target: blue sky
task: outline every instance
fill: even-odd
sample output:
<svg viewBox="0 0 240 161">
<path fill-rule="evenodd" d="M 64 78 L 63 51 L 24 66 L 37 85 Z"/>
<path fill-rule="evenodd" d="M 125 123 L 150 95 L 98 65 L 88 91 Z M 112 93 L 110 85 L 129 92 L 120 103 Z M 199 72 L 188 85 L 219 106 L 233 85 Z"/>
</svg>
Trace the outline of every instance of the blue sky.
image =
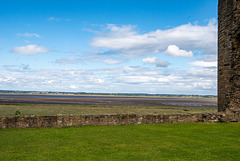
<svg viewBox="0 0 240 161">
<path fill-rule="evenodd" d="M 7 0 L 0 3 L 0 90 L 29 90 L 52 91 L 95 92 L 122 93 L 147 93 L 170 94 L 207 94 L 216 95 L 217 91 L 217 0 L 173 0 L 169 1 L 161 0 L 100 0 L 79 1 L 75 0 L 62 1 L 50 0 L 33 1 L 27 0 Z"/>
</svg>

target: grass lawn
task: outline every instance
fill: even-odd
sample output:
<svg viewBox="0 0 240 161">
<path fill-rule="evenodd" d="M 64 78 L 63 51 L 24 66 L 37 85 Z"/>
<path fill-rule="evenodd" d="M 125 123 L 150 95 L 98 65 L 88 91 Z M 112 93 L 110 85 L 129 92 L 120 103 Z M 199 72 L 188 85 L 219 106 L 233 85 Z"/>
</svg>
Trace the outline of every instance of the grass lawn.
<svg viewBox="0 0 240 161">
<path fill-rule="evenodd" d="M 69 128 L 57 128 L 35 129 L 8 129 L 0 130 L 0 161 L 9 160 L 76 160 L 118 160 L 120 161 L 133 160 L 197 160 L 236 161 L 240 159 L 240 123 L 228 124 L 219 123 L 213 124 L 207 124 L 194 123 L 190 124 L 163 124 L 141 125 L 115 126 L 89 126 Z"/>
<path fill-rule="evenodd" d="M 16 110 L 20 110 L 21 114 L 26 115 L 45 115 L 68 114 L 73 114 L 77 115 L 82 114 L 157 114 L 161 113 L 174 114 L 179 113 L 177 114 L 184 113 L 207 113 L 205 112 L 212 113 L 217 112 L 217 107 L 189 107 L 167 106 L 149 106 L 143 105 L 145 106 L 137 105 L 88 105 L 66 104 L 24 104 L 18 103 L 20 104 L 0 104 L 0 116 L 8 116 L 15 115 Z"/>
</svg>

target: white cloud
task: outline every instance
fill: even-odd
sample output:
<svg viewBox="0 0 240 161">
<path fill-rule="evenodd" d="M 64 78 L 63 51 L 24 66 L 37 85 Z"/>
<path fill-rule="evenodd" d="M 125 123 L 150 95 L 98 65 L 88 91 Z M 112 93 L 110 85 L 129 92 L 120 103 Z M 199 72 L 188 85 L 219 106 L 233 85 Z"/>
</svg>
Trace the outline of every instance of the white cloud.
<svg viewBox="0 0 240 161">
<path fill-rule="evenodd" d="M 157 58 L 155 57 L 146 57 L 148 58 L 144 58 L 142 61 L 143 63 L 154 64 L 155 64 Z"/>
<path fill-rule="evenodd" d="M 167 67 L 169 64 L 169 62 L 159 60 L 158 61 L 156 57 L 146 57 L 148 58 L 144 58 L 142 61 L 143 63 L 148 64 L 154 64 L 158 67 Z"/>
<path fill-rule="evenodd" d="M 54 62 L 56 63 L 61 64 L 72 64 L 83 63 L 83 60 L 79 58 L 67 57 L 68 58 L 58 59 Z"/>
<path fill-rule="evenodd" d="M 152 84 L 165 83 L 169 84 L 168 83 L 175 81 L 181 77 L 171 75 L 165 76 L 161 75 L 153 76 L 147 75 L 149 76 L 141 76 L 135 75 L 131 75 L 129 76 L 125 76 L 117 77 L 116 80 L 117 78 L 120 82 L 124 83 L 137 84 L 143 83 L 141 84 Z"/>
<path fill-rule="evenodd" d="M 71 21 L 71 19 L 67 18 L 61 18 L 53 17 L 53 16 L 46 19 L 51 22 L 54 21 Z"/>
<path fill-rule="evenodd" d="M 210 62 L 202 61 L 197 61 L 189 63 L 190 65 L 202 67 L 217 67 L 217 61 Z"/>
<path fill-rule="evenodd" d="M 69 87 L 72 89 L 76 89 L 79 88 L 75 85 L 70 85 Z"/>
<path fill-rule="evenodd" d="M 17 36 L 30 37 L 35 37 L 40 38 L 40 35 L 35 33 L 27 33 L 21 34 L 22 33 L 18 34 L 17 35 Z"/>
<path fill-rule="evenodd" d="M 135 26 L 130 25 L 126 26 L 117 26 L 112 24 L 107 26 L 106 29 L 109 32 L 103 32 L 96 37 L 93 38 L 91 45 L 95 47 L 103 48 L 111 50 L 116 50 L 120 53 L 126 56 L 130 56 L 132 57 L 136 56 L 149 55 L 151 54 L 165 51 L 168 47 L 168 46 L 173 44 L 183 49 L 188 50 L 203 50 L 205 54 L 216 54 L 217 46 L 216 48 L 217 40 L 217 25 L 211 19 L 209 24 L 205 26 L 195 25 L 189 23 L 189 24 L 182 25 L 171 29 L 165 30 L 160 30 L 160 29 L 143 34 L 138 34 L 135 30 Z M 187 56 L 191 55 L 191 52 L 188 52 Z"/>
<path fill-rule="evenodd" d="M 53 17 L 50 17 L 46 20 L 51 21 L 52 21 L 57 19 Z"/>
<path fill-rule="evenodd" d="M 113 59 L 104 59 L 106 60 L 102 60 L 107 64 L 115 64 L 119 63 L 119 60 Z"/>
<path fill-rule="evenodd" d="M 41 46 L 35 45 L 28 45 L 26 46 L 15 47 L 11 50 L 13 51 L 11 52 L 18 53 L 26 55 L 32 55 L 40 53 L 45 53 L 49 52 L 49 49 L 46 48 Z"/>
<path fill-rule="evenodd" d="M 119 27 L 114 24 L 108 24 L 107 27 L 107 29 L 111 31 L 113 33 L 109 33 L 108 32 L 109 36 L 114 36 L 116 37 L 125 35 L 123 36 L 131 36 L 136 34 L 136 32 L 132 30 L 136 28 L 136 26 L 132 25 L 124 25 L 121 27 Z"/>
<path fill-rule="evenodd" d="M 178 46 L 174 45 L 169 45 L 167 49 L 167 50 L 164 51 L 165 54 L 170 56 L 177 57 L 192 57 L 193 55 L 192 51 L 186 51 L 179 48 Z"/>
<path fill-rule="evenodd" d="M 104 80 L 99 78 L 90 77 L 89 79 L 88 77 L 88 82 L 93 83 L 99 84 L 103 84 L 104 82 Z"/>
</svg>

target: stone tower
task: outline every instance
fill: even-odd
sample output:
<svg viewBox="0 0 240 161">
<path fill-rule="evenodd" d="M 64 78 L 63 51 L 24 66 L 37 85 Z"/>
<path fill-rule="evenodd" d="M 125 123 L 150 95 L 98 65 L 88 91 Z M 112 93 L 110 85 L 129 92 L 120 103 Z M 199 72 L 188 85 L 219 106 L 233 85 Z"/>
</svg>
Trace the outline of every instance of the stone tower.
<svg viewBox="0 0 240 161">
<path fill-rule="evenodd" d="M 240 0 L 219 0 L 218 7 L 218 108 L 219 112 L 235 112 L 240 111 Z"/>
</svg>

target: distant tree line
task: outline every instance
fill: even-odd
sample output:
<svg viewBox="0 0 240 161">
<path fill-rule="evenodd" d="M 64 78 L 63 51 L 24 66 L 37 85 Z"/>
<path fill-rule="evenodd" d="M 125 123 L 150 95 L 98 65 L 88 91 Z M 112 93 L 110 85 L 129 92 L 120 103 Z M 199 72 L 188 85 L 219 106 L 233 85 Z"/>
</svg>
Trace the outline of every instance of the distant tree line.
<svg viewBox="0 0 240 161">
<path fill-rule="evenodd" d="M 45 91 L 29 91 L 11 90 L 0 90 L 0 93 L 4 93 L 19 94 L 53 94 L 74 95 L 98 95 L 115 96 L 148 96 L 165 97 L 180 97 L 178 98 L 185 97 L 202 98 L 217 98 L 217 96 L 215 95 L 194 95 L 176 94 L 156 94 L 138 93 L 98 93 L 80 92 L 63 92 Z"/>
</svg>

